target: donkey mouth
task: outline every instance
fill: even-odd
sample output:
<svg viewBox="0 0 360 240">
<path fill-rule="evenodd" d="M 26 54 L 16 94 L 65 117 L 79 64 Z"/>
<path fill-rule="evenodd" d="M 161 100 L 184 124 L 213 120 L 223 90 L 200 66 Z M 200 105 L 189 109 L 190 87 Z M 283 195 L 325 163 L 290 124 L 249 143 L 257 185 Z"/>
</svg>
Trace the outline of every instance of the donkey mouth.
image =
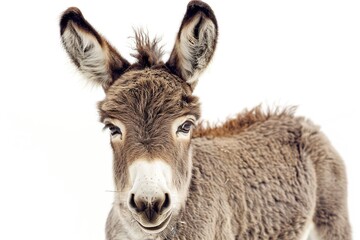
<svg viewBox="0 0 360 240">
<path fill-rule="evenodd" d="M 145 226 L 141 223 L 138 220 L 137 222 L 142 229 L 146 232 L 151 234 L 158 233 L 164 230 L 167 226 L 171 218 L 172 214 L 170 213 L 159 225 L 155 226 Z"/>
</svg>

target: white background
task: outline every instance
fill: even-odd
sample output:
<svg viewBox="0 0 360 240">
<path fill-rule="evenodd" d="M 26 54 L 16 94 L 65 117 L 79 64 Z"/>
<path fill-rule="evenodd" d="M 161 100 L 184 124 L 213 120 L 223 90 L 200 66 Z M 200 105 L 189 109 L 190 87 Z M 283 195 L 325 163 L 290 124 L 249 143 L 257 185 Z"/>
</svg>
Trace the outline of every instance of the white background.
<svg viewBox="0 0 360 240">
<path fill-rule="evenodd" d="M 18 239 L 87 240 L 104 239 L 104 226 L 106 217 L 111 205 L 113 188 L 111 166 L 112 156 L 107 132 L 101 132 L 102 126 L 98 121 L 96 102 L 104 97 L 102 90 L 88 84 L 76 71 L 65 54 L 60 43 L 58 22 L 61 12 L 70 6 L 78 6 L 93 26 L 110 40 L 124 56 L 133 61 L 129 56 L 132 44 L 132 27 L 146 27 L 152 35 L 162 36 L 167 54 L 171 49 L 179 26 L 186 8 L 187 1 L 84 1 L 71 0 L 54 1 L 2 1 L 0 8 L 0 74 L 0 239 L 9 240 Z M 359 141 L 360 131 L 359 97 L 360 65 L 360 7 L 357 1 L 224 1 L 208 0 L 217 15 L 220 31 L 218 48 L 213 61 L 207 72 L 202 76 L 195 92 L 202 100 L 203 118 L 216 122 L 262 103 L 266 106 L 299 105 L 297 115 L 305 115 L 320 125 L 344 159 L 347 167 L 349 184 L 349 210 L 355 239 L 360 239 L 359 185 L 360 177 Z"/>
</svg>

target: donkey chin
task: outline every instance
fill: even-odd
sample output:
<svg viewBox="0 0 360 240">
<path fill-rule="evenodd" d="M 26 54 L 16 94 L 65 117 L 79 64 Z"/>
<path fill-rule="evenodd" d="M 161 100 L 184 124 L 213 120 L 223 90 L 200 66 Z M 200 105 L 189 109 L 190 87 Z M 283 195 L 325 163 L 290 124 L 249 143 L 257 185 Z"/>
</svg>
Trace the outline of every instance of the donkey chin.
<svg viewBox="0 0 360 240">
<path fill-rule="evenodd" d="M 153 160 L 149 161 L 145 160 L 137 160 L 129 166 L 130 179 L 132 186 L 126 195 L 128 196 L 127 202 L 127 206 L 131 213 L 132 217 L 137 223 L 142 231 L 148 234 L 156 234 L 165 230 L 169 223 L 173 215 L 177 215 L 180 208 L 179 203 L 186 200 L 179 196 L 179 192 L 173 183 L 172 170 L 170 166 L 165 161 L 159 160 Z"/>
</svg>

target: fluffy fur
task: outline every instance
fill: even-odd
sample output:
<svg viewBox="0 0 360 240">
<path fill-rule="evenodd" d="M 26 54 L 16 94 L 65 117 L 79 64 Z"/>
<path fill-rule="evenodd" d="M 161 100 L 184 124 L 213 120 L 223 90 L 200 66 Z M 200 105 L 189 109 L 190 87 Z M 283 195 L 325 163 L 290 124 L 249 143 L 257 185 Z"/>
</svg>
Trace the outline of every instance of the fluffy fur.
<svg viewBox="0 0 360 240">
<path fill-rule="evenodd" d="M 112 142 L 114 157 L 113 167 L 116 190 L 113 207 L 109 214 L 106 226 L 107 240 L 159 240 L 180 239 L 184 240 L 235 239 L 268 239 L 301 240 L 307 238 L 308 228 L 313 222 L 316 235 L 322 240 L 351 240 L 351 232 L 347 210 L 346 176 L 343 161 L 317 126 L 303 118 L 294 116 L 294 108 L 264 112 L 258 107 L 240 114 L 221 125 L 210 127 L 202 123 L 194 129 L 191 141 L 177 141 L 172 125 L 181 117 L 191 115 L 198 119 L 200 115 L 200 105 L 197 97 L 191 95 L 198 76 L 206 67 L 214 54 L 217 38 L 217 23 L 214 13 L 208 5 L 200 1 L 191 1 L 182 22 L 174 48 L 168 61 L 164 63 L 161 59 L 162 53 L 156 40 L 152 41 L 142 33 L 136 33 L 136 63 L 131 65 L 94 30 L 78 9 L 71 8 L 64 13 L 60 25 L 64 47 L 75 64 L 88 78 L 104 86 L 106 97 L 98 105 L 101 120 L 114 119 L 127 127 L 123 141 Z M 128 209 L 126 194 L 130 188 L 128 167 L 138 159 L 161 159 L 171 167 L 174 178 L 172 183 L 185 197 L 179 204 L 180 208 L 173 212 L 169 225 L 161 233 L 148 234 L 143 231 Z M 83 55 L 96 52 L 95 56 Z"/>
</svg>

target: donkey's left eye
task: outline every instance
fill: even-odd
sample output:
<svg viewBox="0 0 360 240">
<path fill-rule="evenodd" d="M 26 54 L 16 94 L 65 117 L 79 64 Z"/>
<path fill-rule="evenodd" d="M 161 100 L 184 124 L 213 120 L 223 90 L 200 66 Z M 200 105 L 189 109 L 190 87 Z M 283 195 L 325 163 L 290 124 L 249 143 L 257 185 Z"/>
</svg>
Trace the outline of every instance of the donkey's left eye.
<svg viewBox="0 0 360 240">
<path fill-rule="evenodd" d="M 192 125 L 193 127 L 193 123 L 190 121 L 185 121 L 183 124 L 178 127 L 177 133 L 181 132 L 182 133 L 189 133 L 189 130 L 190 132 Z"/>
</svg>

